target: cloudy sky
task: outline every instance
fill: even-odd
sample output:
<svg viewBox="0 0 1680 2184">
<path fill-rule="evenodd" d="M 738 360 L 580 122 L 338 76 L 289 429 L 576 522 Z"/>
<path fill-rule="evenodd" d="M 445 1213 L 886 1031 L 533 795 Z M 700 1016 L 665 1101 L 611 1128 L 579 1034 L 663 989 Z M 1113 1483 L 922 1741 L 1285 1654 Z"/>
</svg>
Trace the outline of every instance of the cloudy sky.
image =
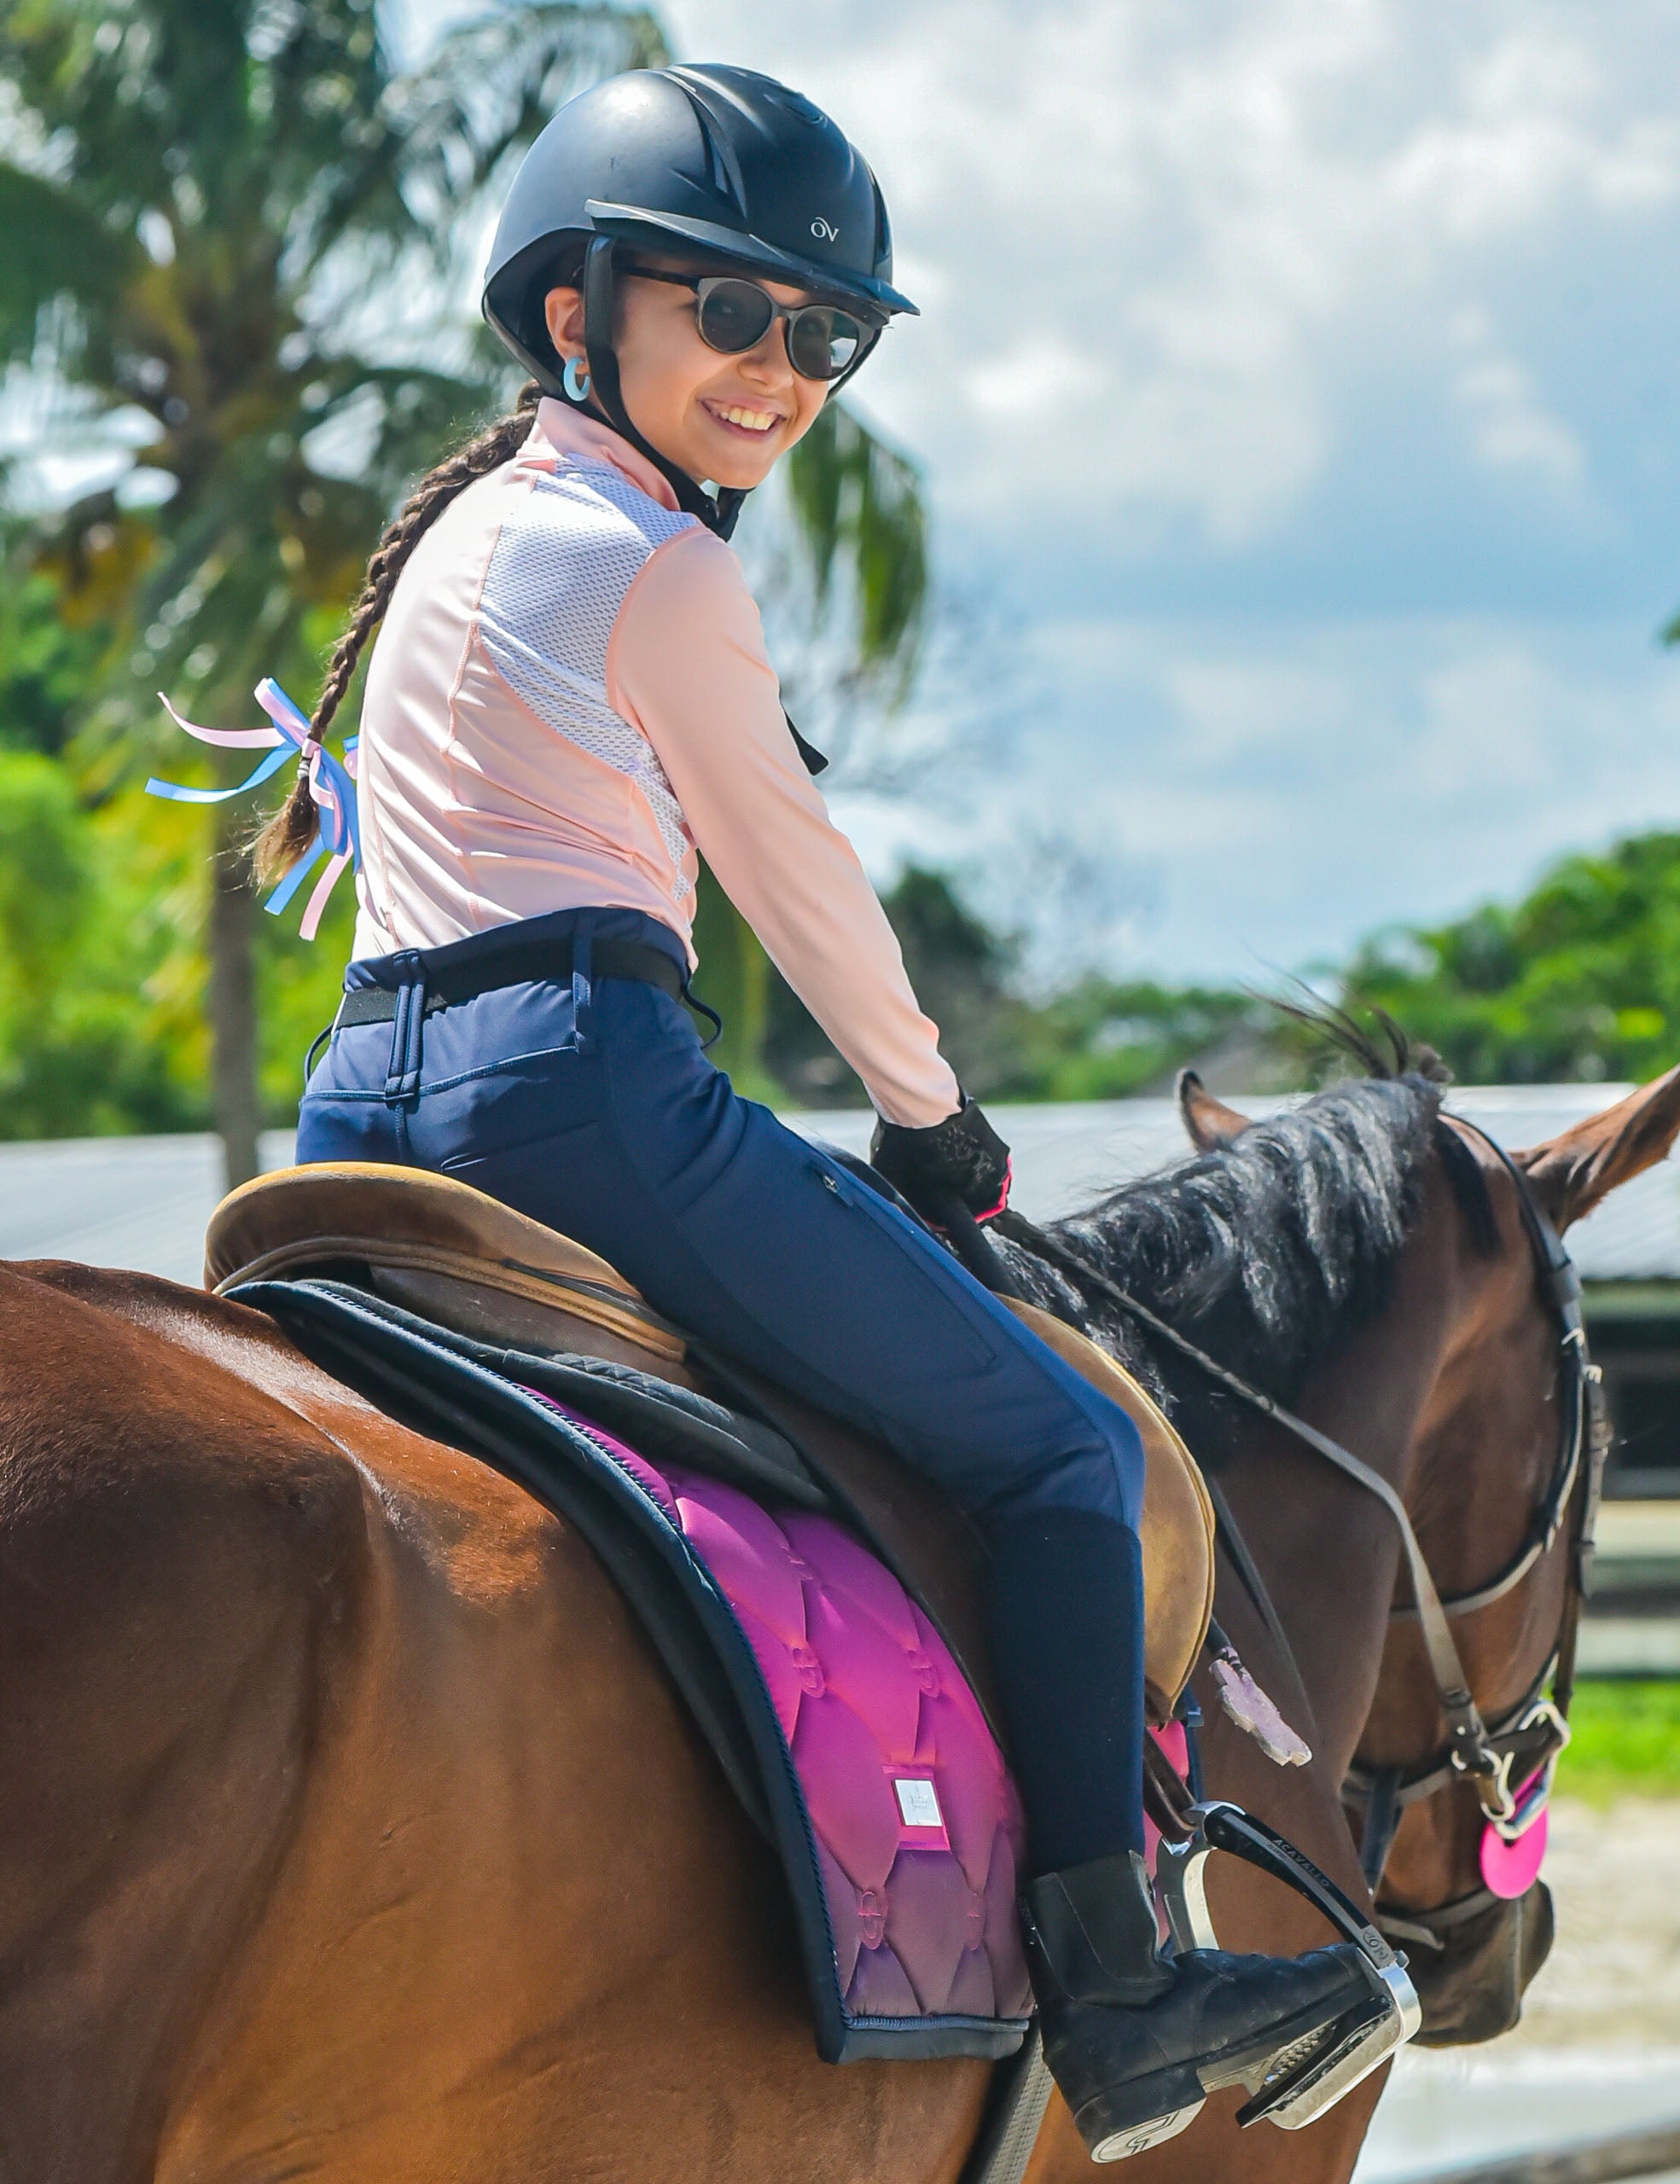
<svg viewBox="0 0 1680 2184">
<path fill-rule="evenodd" d="M 949 812 L 940 781 L 910 809 L 847 812 L 878 857 L 901 842 L 968 861 L 1005 899 L 1022 863 L 1018 839 L 1070 842 L 1107 878 L 1119 956 L 1167 973 L 1242 975 L 1331 956 L 1377 922 L 1443 915 L 1525 882 L 1553 852 L 1680 817 L 1680 661 L 1654 641 L 1680 598 L 1680 7 L 1659 0 L 667 0 L 661 11 L 686 59 L 737 60 L 782 76 L 828 107 L 870 154 L 893 205 L 900 282 L 924 306 L 858 382 L 859 403 L 927 463 L 945 578 L 986 632 L 981 674 L 1013 726 L 968 808 Z"/>
</svg>

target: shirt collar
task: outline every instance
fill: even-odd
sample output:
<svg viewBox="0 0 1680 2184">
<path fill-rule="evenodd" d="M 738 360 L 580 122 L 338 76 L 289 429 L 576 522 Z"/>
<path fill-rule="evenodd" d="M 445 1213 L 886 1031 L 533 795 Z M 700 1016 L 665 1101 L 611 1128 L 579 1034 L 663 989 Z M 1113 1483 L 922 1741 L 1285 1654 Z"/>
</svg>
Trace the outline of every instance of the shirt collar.
<svg viewBox="0 0 1680 2184">
<path fill-rule="evenodd" d="M 540 453 L 549 452 L 578 462 L 609 462 L 641 491 L 673 513 L 679 505 L 671 484 L 660 470 L 618 433 L 607 425 L 552 398 L 544 398 L 538 404 L 537 421 L 526 449 Z"/>
</svg>

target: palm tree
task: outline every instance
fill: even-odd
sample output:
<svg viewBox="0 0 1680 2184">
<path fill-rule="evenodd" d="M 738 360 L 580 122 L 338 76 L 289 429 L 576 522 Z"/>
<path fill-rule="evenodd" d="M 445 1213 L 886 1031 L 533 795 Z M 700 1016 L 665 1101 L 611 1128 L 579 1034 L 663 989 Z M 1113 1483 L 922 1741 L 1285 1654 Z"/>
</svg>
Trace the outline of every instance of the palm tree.
<svg viewBox="0 0 1680 2184">
<path fill-rule="evenodd" d="M 96 792 L 157 758 L 159 686 L 200 717 L 244 719 L 253 682 L 270 672 L 305 695 L 375 537 L 409 479 L 506 387 L 503 367 L 450 315 L 493 178 L 561 100 L 598 76 L 664 58 L 662 32 L 645 10 L 551 0 L 503 8 L 445 35 L 422 67 L 400 67 L 371 0 L 9 0 L 0 20 L 0 78 L 11 90 L 0 160 L 0 363 L 24 365 L 55 393 L 54 419 L 80 454 L 106 450 L 108 479 L 31 521 L 28 560 L 53 576 L 64 615 L 108 632 L 77 742 L 84 781 Z M 793 497 L 817 611 L 832 609 L 835 570 L 850 570 L 859 666 L 910 657 L 926 587 L 914 473 L 838 414 L 801 462 Z M 205 923 L 212 1111 L 232 1183 L 257 1169 L 255 904 L 242 835 L 251 822 L 222 806 L 214 820 Z"/>
</svg>

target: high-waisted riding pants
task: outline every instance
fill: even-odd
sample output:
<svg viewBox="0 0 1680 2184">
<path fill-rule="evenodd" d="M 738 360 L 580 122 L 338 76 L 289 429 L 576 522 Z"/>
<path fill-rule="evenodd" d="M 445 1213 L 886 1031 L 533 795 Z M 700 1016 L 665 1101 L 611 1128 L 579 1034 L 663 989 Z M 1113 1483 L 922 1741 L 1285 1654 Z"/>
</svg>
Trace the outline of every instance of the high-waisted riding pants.
<svg viewBox="0 0 1680 2184">
<path fill-rule="evenodd" d="M 1108 1779 L 1141 1735 L 1141 1606 L 1134 1567 L 1144 1466 L 1136 1429 L 892 1203 L 735 1089 L 706 1058 L 685 1006 L 649 982 L 589 976 L 579 949 L 574 975 L 492 990 L 433 1014 L 339 1029 L 309 1083 L 300 1112 L 298 1159 L 396 1161 L 455 1176 L 584 1245 L 610 1262 L 664 1315 L 793 1393 L 879 1437 L 975 1516 L 993 1549 L 1000 1674 L 1009 1716 L 1037 1715 L 1026 1745 L 1049 1737 L 1042 1766 L 1014 1740 L 1040 1867 L 1131 1845 L 1136 1800 Z M 662 948 L 682 965 L 676 936 L 639 913 L 602 909 L 527 921 L 524 933 L 625 938 Z M 346 987 L 411 984 L 439 960 L 470 964 L 478 941 L 351 964 Z M 1109 1687 L 1092 1722 L 1071 1687 L 1093 1676 Z M 1104 1596 L 1058 1610 L 1053 1596 L 1068 1589 Z M 1068 1804 L 1100 1805 L 1067 1833 Z"/>
</svg>

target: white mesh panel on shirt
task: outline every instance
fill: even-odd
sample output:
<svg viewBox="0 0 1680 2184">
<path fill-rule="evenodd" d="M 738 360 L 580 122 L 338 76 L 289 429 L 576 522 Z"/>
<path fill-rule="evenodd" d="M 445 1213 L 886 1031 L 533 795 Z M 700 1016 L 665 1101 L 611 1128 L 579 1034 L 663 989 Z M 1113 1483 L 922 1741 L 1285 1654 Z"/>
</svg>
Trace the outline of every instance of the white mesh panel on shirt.
<svg viewBox="0 0 1680 2184">
<path fill-rule="evenodd" d="M 648 740 L 607 703 L 605 662 L 612 631 L 629 587 L 657 547 L 698 521 L 690 515 L 666 510 L 609 467 L 590 465 L 534 474 L 528 491 L 515 497 L 489 562 L 480 603 L 480 628 L 490 659 L 520 698 L 553 730 L 628 776 L 644 793 L 676 873 L 672 895 L 680 904 L 689 891 L 681 872 L 689 842 L 680 804 Z"/>
</svg>

